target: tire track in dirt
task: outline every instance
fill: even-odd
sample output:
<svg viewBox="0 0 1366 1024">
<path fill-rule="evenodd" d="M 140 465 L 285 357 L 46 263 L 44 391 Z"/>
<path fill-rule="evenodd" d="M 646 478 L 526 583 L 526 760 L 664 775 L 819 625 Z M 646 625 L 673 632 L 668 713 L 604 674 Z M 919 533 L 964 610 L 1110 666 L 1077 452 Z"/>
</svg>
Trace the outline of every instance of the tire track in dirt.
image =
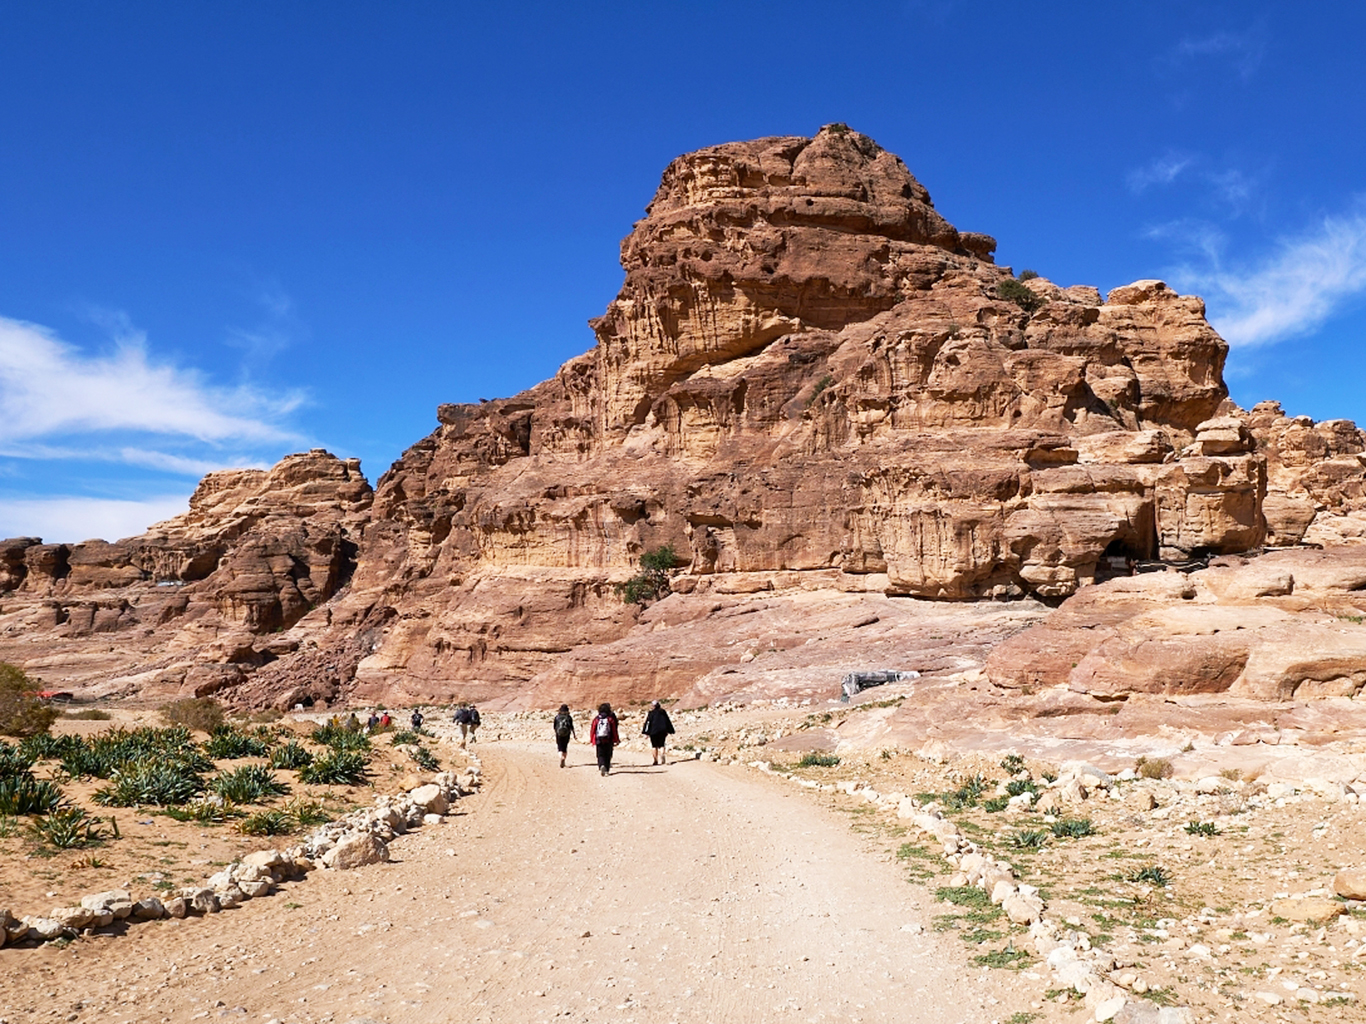
<svg viewBox="0 0 1366 1024">
<path fill-rule="evenodd" d="M 989 1008 L 1009 979 L 962 968 L 963 949 L 932 933 L 917 934 L 902 927 L 925 919 L 925 910 L 894 864 L 868 850 L 844 820 L 786 784 L 736 768 L 689 761 L 655 769 L 631 751 L 608 778 L 598 776 L 589 747 L 576 745 L 564 770 L 546 745 L 480 744 L 487 779 L 482 793 L 459 802 L 453 817 L 394 842 L 395 863 L 346 873 L 321 872 L 278 896 L 202 920 L 137 927 L 120 939 L 81 940 L 67 949 L 7 950 L 0 956 L 80 990 L 85 1004 L 9 1019 L 131 1021 L 165 1024 L 218 1018 L 308 1024 L 366 1016 L 392 1024 L 458 1021 L 690 1024 L 906 1020 L 940 1024 L 1006 1018 L 1010 1010 Z"/>
</svg>

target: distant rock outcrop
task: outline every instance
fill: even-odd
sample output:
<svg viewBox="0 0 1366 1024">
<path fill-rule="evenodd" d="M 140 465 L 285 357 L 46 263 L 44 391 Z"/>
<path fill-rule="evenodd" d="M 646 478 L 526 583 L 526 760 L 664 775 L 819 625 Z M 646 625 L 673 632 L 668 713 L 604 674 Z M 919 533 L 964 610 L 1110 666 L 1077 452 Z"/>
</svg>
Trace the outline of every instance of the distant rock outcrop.
<svg viewBox="0 0 1366 1024">
<path fill-rule="evenodd" d="M 217 666 L 199 689 L 230 686 L 237 701 L 284 703 L 345 692 L 385 700 L 459 695 L 485 700 L 549 700 L 555 688 L 601 685 L 592 650 L 649 651 L 631 640 L 670 616 L 641 617 L 614 592 L 646 552 L 668 544 L 679 558 L 678 609 L 704 644 L 698 621 L 755 592 L 892 595 L 953 600 L 1036 597 L 1055 602 L 1144 560 L 1179 561 L 1296 543 L 1307 537 L 1366 537 L 1362 433 L 1350 424 L 1287 419 L 1270 403 L 1244 414 L 1228 401 L 1222 373 L 1227 347 L 1206 321 L 1202 302 L 1148 280 L 1100 294 L 995 266 L 991 237 L 955 230 L 899 158 L 839 124 L 811 138 L 781 137 L 709 147 L 673 161 L 643 219 L 622 244 L 623 290 L 592 325 L 598 345 L 513 399 L 439 407 L 437 430 L 404 453 L 370 493 L 355 468 L 337 463 L 306 487 L 287 461 L 267 475 L 215 474 L 205 480 L 188 516 L 118 545 L 43 546 L 18 540 L 0 547 L 0 588 L 107 595 L 86 628 L 122 629 L 152 613 L 126 591 L 154 580 L 186 583 L 185 592 L 155 603 L 160 624 L 178 615 L 174 641 Z M 639 665 L 605 677 L 634 694 L 632 670 L 680 694 L 734 653 L 692 648 L 664 666 Z M 56 600 L 47 629 L 72 620 L 72 609 Z M 296 457 L 321 474 L 323 455 Z"/>
</svg>

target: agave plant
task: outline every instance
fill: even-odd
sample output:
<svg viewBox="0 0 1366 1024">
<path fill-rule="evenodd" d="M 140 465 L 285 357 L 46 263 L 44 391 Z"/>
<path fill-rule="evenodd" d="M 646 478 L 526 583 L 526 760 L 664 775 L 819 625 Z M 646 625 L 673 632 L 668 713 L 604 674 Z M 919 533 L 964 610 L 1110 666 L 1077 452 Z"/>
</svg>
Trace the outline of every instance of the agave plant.
<svg viewBox="0 0 1366 1024">
<path fill-rule="evenodd" d="M 277 809 L 268 809 L 250 815 L 242 820 L 237 827 L 241 834 L 255 836 L 269 836 L 285 834 L 294 831 L 295 821 L 288 812 Z"/>
<path fill-rule="evenodd" d="M 418 745 L 412 748 L 409 752 L 412 759 L 419 768 L 425 771 L 439 771 L 441 766 L 437 757 L 429 748 Z"/>
<path fill-rule="evenodd" d="M 37 838 L 56 848 L 63 849 L 82 848 L 102 842 L 107 836 L 101 825 L 101 820 L 90 815 L 83 808 L 72 806 L 52 811 L 48 815 L 35 819 L 30 826 L 31 833 Z"/>
<path fill-rule="evenodd" d="M 329 722 L 313 730 L 310 737 L 313 741 L 330 747 L 336 750 L 369 750 L 371 741 L 362 733 L 337 722 Z"/>
<path fill-rule="evenodd" d="M 1093 835 L 1097 832 L 1090 818 L 1068 819 L 1055 822 L 1050 826 L 1054 838 L 1079 838 Z"/>
<path fill-rule="evenodd" d="M 46 814 L 56 809 L 61 798 L 61 793 L 57 785 L 49 781 L 35 779 L 31 773 L 25 771 L 19 774 L 0 778 L 0 814 L 9 815 Z"/>
<path fill-rule="evenodd" d="M 220 824 L 230 817 L 234 817 L 239 815 L 232 802 L 215 795 L 205 795 L 180 807 L 167 807 L 163 813 L 175 820 L 183 822 L 193 822 L 207 825 Z"/>
<path fill-rule="evenodd" d="M 299 769 L 311 763 L 314 756 L 304 747 L 296 741 L 291 740 L 275 748 L 270 755 L 270 767 L 284 769 Z"/>
<path fill-rule="evenodd" d="M 316 758 L 311 764 L 306 766 L 299 771 L 299 780 L 309 784 L 357 785 L 364 781 L 367 764 L 367 756 L 360 750 L 334 749 Z"/>
<path fill-rule="evenodd" d="M 173 806 L 182 805 L 204 790 L 205 784 L 199 773 L 182 762 L 153 760 L 113 771 L 110 785 L 97 790 L 93 796 L 94 802 L 106 806 L 127 806 L 144 805 Z"/>
<path fill-rule="evenodd" d="M 249 765 L 220 773 L 210 784 L 212 791 L 228 800 L 238 803 L 256 803 L 271 797 L 287 793 L 289 787 L 276 778 L 269 767 L 261 765 Z"/>
<path fill-rule="evenodd" d="M 269 743 L 257 736 L 249 735 L 229 725 L 217 727 L 203 746 L 204 751 L 208 757 L 214 760 L 237 759 L 248 757 L 263 756 L 269 753 Z"/>
</svg>

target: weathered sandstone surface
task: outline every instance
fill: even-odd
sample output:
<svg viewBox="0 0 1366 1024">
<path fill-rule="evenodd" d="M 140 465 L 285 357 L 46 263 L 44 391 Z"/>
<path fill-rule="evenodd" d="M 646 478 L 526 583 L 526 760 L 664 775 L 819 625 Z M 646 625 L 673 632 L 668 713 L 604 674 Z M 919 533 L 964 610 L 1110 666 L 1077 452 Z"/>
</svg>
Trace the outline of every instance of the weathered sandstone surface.
<svg viewBox="0 0 1366 1024">
<path fill-rule="evenodd" d="M 980 664 L 986 650 L 937 662 L 930 631 L 892 630 L 887 650 L 865 645 L 865 621 L 940 620 L 938 636 L 980 628 L 994 643 L 1044 617 L 1045 605 L 1072 596 L 1059 621 L 1100 613 L 1120 637 L 1123 616 L 1105 595 L 1153 593 L 1184 613 L 1257 615 L 1267 643 L 1337 600 L 1233 603 L 1243 568 L 1228 562 L 1195 584 L 1195 604 L 1127 571 L 1131 561 L 1179 562 L 1297 544 L 1366 540 L 1366 436 L 1345 420 L 1316 424 L 1265 402 L 1246 414 L 1228 401 L 1222 373 L 1227 347 L 1205 320 L 1202 302 L 1150 280 L 1100 293 L 1013 275 L 993 262 L 994 240 L 950 226 L 900 159 L 838 124 L 812 138 L 782 137 L 711 147 L 676 159 L 621 251 L 625 284 L 594 327 L 596 347 L 513 399 L 438 408 L 438 428 L 403 454 L 370 492 L 357 467 L 318 453 L 290 458 L 267 474 L 211 474 L 187 516 L 115 545 L 0 544 L 0 653 L 66 685 L 119 676 L 130 689 L 214 692 L 254 705 L 347 695 L 379 701 L 463 696 L 512 705 L 578 697 L 684 695 L 699 701 L 775 688 L 798 692 L 854 660 L 934 662 L 945 673 Z M 1049 659 L 1022 640 L 1019 664 L 995 661 L 989 677 L 1008 687 L 1070 685 L 1107 698 L 1131 682 L 1153 693 L 1168 685 L 1103 663 L 1112 650 Z M 1353 672 L 1299 677 L 1248 653 L 1210 652 L 1189 689 L 1231 688 L 1257 696 L 1360 690 Z M 643 553 L 665 544 L 679 556 L 673 595 L 642 614 L 615 594 Z M 1081 650 L 1048 620 L 1031 631 L 1045 649 Z M 1032 599 L 946 613 L 944 601 Z M 756 676 L 757 651 L 788 670 Z M 119 635 L 112 651 L 88 642 L 100 630 Z M 907 598 L 941 599 L 924 615 Z"/>
</svg>

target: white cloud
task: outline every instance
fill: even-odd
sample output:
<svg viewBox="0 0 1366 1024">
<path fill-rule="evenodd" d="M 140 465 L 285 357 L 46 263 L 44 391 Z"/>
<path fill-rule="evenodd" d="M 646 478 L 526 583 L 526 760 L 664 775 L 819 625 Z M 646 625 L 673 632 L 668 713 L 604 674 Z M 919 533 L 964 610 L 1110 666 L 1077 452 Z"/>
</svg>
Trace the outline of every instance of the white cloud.
<svg viewBox="0 0 1366 1024">
<path fill-rule="evenodd" d="M 1246 80 L 1256 71 L 1262 60 L 1266 49 L 1265 36 L 1260 24 L 1243 32 L 1223 31 L 1200 37 L 1184 37 L 1168 52 L 1167 62 L 1173 65 L 1200 58 L 1225 58 L 1232 64 L 1240 77 Z"/>
<path fill-rule="evenodd" d="M 300 395 L 272 396 L 251 387 L 220 388 L 209 385 L 195 372 L 149 358 L 144 336 L 124 329 L 116 339 L 114 350 L 106 355 L 87 355 L 38 325 L 0 317 L 0 444 L 64 435 L 106 431 L 134 431 L 211 443 L 236 442 L 278 442 L 298 439 L 279 423 L 303 401 Z"/>
<path fill-rule="evenodd" d="M 1249 346 L 1269 344 L 1312 332 L 1349 302 L 1366 292 L 1366 202 L 1360 201 L 1346 215 L 1325 217 L 1319 226 L 1297 238 L 1281 241 L 1273 255 L 1254 266 L 1236 269 L 1221 268 L 1217 259 L 1211 260 L 1211 270 L 1181 268 L 1173 277 L 1182 288 L 1204 294 L 1211 309 L 1211 321 L 1232 346 Z"/>
<path fill-rule="evenodd" d="M 1129 173 L 1126 177 L 1126 182 L 1131 192 L 1138 194 L 1152 186 L 1169 184 L 1192 164 L 1192 158 L 1180 154 L 1168 153 Z"/>
<path fill-rule="evenodd" d="M 7 499 L 0 503 L 0 537 L 36 536 L 52 542 L 71 542 L 76 540 L 97 538 L 115 540 L 140 534 L 153 524 L 187 511 L 189 493 L 176 495 L 161 495 L 138 500 L 127 500 L 64 496 L 39 498 Z"/>
</svg>

